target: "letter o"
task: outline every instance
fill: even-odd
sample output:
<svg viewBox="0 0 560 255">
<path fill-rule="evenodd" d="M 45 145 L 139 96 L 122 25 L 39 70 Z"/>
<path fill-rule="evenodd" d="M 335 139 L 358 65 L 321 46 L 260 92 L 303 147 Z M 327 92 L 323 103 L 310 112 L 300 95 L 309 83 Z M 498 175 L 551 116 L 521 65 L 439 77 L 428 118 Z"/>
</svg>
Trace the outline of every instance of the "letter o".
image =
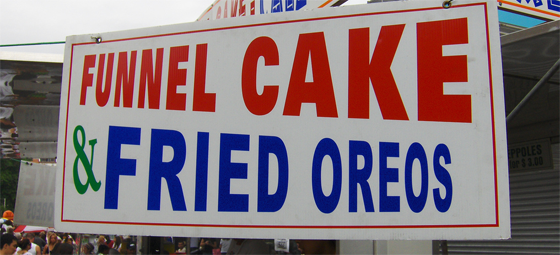
<svg viewBox="0 0 560 255">
<path fill-rule="evenodd" d="M 342 173 L 342 168 L 340 152 L 335 142 L 329 138 L 323 138 L 318 144 L 314 154 L 312 166 L 312 189 L 315 202 L 319 210 L 324 213 L 331 213 L 336 209 L 341 195 Z M 321 176 L 322 172 L 322 163 L 326 155 L 331 158 L 333 166 L 333 185 L 331 194 L 327 196 L 323 193 L 322 188 Z"/>
<path fill-rule="evenodd" d="M 409 148 L 407 153 L 405 167 L 405 183 L 406 195 L 409 206 L 413 212 L 418 213 L 422 211 L 425 206 L 427 200 L 428 190 L 428 170 L 427 157 L 424 149 L 421 144 L 417 143 L 413 143 Z M 420 160 L 421 172 L 421 191 L 419 196 L 415 196 L 412 185 L 412 172 L 413 164 L 416 159 Z"/>
</svg>

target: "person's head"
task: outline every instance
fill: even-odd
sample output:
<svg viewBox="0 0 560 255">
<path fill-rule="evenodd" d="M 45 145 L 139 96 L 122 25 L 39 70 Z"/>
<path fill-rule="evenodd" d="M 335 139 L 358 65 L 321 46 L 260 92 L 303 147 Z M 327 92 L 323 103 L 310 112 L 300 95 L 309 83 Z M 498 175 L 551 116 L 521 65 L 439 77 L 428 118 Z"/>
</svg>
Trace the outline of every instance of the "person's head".
<svg viewBox="0 0 560 255">
<path fill-rule="evenodd" d="M 2 254 L 14 254 L 17 248 L 18 241 L 17 240 L 14 235 L 10 234 L 3 234 L 1 237 L 0 243 L 1 247 L 1 250 L 0 250 Z"/>
<path fill-rule="evenodd" d="M 24 233 L 23 238 L 24 239 L 28 239 L 32 242 L 33 242 L 35 237 L 34 233 L 30 232 L 26 233 Z"/>
<path fill-rule="evenodd" d="M 63 243 L 57 243 L 51 252 L 51 255 L 72 255 L 73 253 L 73 246 L 69 244 Z"/>
<path fill-rule="evenodd" d="M 45 231 L 41 231 L 39 235 L 42 239 L 45 239 L 46 235 Z"/>
<path fill-rule="evenodd" d="M 179 250 L 180 249 L 182 249 L 185 245 L 185 243 L 181 241 L 181 242 L 178 243 Z"/>
<path fill-rule="evenodd" d="M 100 244 L 102 245 L 99 245 L 98 249 L 98 253 L 107 254 L 108 254 L 110 248 L 106 245 L 104 244 Z"/>
<path fill-rule="evenodd" d="M 127 247 L 127 252 L 125 253 L 130 254 L 136 254 L 136 247 L 135 243 L 131 242 L 132 243 L 129 243 Z"/>
<path fill-rule="evenodd" d="M 108 255 L 120 255 L 120 252 L 118 250 L 111 248 L 110 250 L 109 248 Z"/>
<path fill-rule="evenodd" d="M 117 235 L 114 240 L 115 240 L 115 246 L 117 246 L 122 243 L 122 237 Z"/>
<path fill-rule="evenodd" d="M 19 240 L 18 246 L 20 249 L 25 250 L 29 250 L 31 247 L 31 243 L 29 239 L 25 239 L 25 238 L 20 241 Z"/>
<path fill-rule="evenodd" d="M 100 235 L 98 239 L 98 244 L 101 244 L 106 242 L 105 236 L 101 235 Z"/>
<path fill-rule="evenodd" d="M 4 211 L 4 212 L 2 217 L 9 220 L 13 221 L 14 215 L 14 214 L 11 210 L 8 210 Z"/>
<path fill-rule="evenodd" d="M 52 232 L 49 232 L 47 241 L 49 245 L 50 244 L 56 244 L 57 240 L 57 236 L 56 233 Z"/>
<path fill-rule="evenodd" d="M 86 244 L 82 246 L 82 252 L 85 254 L 91 254 L 93 252 L 94 248 L 92 244 L 90 243 L 86 243 Z"/>
</svg>

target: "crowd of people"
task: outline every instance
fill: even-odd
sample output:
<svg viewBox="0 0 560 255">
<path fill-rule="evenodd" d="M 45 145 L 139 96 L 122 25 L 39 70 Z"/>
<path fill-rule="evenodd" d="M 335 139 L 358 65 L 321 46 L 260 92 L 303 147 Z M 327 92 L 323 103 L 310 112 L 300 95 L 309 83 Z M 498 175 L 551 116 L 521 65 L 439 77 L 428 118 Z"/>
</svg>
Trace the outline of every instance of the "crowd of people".
<svg viewBox="0 0 560 255">
<path fill-rule="evenodd" d="M 86 255 L 93 254 L 106 255 L 110 254 L 131 255 L 135 255 L 137 251 L 136 243 L 133 237 L 129 236 L 114 236 L 112 241 L 109 235 L 90 235 L 84 236 L 81 241 L 78 234 L 72 233 L 46 232 L 42 231 L 38 233 L 30 232 L 15 232 L 17 226 L 13 221 L 14 213 L 7 209 L 3 214 L 0 220 L 1 230 L 1 244 L 0 255 L 37 255 L 82 254 Z M 77 240 L 72 236 L 78 236 Z"/>
<path fill-rule="evenodd" d="M 116 236 L 113 240 L 108 240 L 108 236 L 100 235 L 91 242 L 83 242 L 79 239 L 75 240 L 71 233 L 63 233 L 51 232 L 45 233 L 44 231 L 36 235 L 31 232 L 21 234 L 20 232 L 12 233 L 6 233 L 2 234 L 2 252 L 0 255 L 57 255 L 62 254 L 66 255 L 79 254 L 89 255 L 92 254 L 106 255 L 110 254 L 129 255 L 134 255 L 137 253 L 135 243 L 131 237 Z M 13 252 L 11 249 L 12 246 L 16 248 Z"/>
<path fill-rule="evenodd" d="M 174 249 L 160 249 L 164 245 L 156 245 L 154 249 L 143 250 L 138 247 L 138 241 L 135 236 L 105 235 L 90 235 L 71 233 L 63 233 L 52 231 L 48 232 L 42 231 L 38 233 L 28 232 L 14 232 L 17 226 L 13 221 L 14 213 L 8 210 L 3 213 L 3 217 L 0 221 L 1 231 L 0 255 L 91 255 L 134 255 L 138 253 L 145 254 L 168 254 L 179 255 L 183 254 L 210 255 L 261 254 L 292 254 L 296 255 L 307 254 L 336 254 L 336 245 L 334 240 L 299 240 L 279 239 L 277 243 L 270 240 L 256 239 L 194 238 L 169 238 L 170 241 L 164 241 L 169 245 L 173 244 Z"/>
</svg>

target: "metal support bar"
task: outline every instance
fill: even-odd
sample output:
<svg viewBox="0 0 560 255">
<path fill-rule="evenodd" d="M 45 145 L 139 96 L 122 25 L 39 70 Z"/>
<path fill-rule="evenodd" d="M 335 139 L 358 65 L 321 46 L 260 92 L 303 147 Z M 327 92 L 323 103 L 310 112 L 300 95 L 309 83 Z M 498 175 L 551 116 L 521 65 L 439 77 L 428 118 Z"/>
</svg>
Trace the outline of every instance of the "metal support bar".
<svg viewBox="0 0 560 255">
<path fill-rule="evenodd" d="M 506 123 L 509 123 L 513 117 L 515 117 L 521 109 L 527 102 L 536 92 L 540 87 L 544 84 L 555 74 L 559 67 L 560 63 L 560 59 L 559 58 L 556 62 L 539 81 L 529 92 L 518 104 L 507 116 L 506 121 Z"/>
</svg>

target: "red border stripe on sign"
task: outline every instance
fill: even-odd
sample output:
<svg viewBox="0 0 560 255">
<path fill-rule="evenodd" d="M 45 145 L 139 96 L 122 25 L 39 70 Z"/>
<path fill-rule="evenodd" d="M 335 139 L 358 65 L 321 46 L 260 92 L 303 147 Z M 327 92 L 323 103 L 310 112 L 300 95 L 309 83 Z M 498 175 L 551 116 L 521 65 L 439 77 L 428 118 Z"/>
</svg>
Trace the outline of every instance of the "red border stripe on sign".
<svg viewBox="0 0 560 255">
<path fill-rule="evenodd" d="M 499 216 L 498 181 L 496 145 L 495 125 L 494 98 L 492 78 L 490 38 L 490 33 L 488 19 L 488 8 L 486 3 L 471 3 L 473 4 L 455 5 L 450 8 L 460 8 L 478 6 L 483 6 L 484 10 L 485 18 L 488 66 L 489 78 L 490 102 L 492 110 L 491 119 L 492 124 L 493 154 L 495 205 L 495 223 L 485 224 L 466 224 L 434 225 L 255 225 L 199 224 L 163 223 L 143 222 L 98 221 L 71 219 L 64 219 L 64 198 L 66 167 L 66 158 L 67 152 L 65 146 L 63 160 L 63 175 L 62 192 L 61 215 L 61 222 L 92 224 L 142 225 L 147 226 L 197 227 L 218 228 L 255 228 L 298 229 L 398 229 L 409 228 L 413 229 L 430 228 L 478 228 L 499 227 Z M 100 44 L 127 41 L 169 36 L 200 33 L 234 29 L 265 26 L 323 20 L 329 20 L 354 17 L 400 13 L 428 11 L 441 9 L 443 7 L 432 7 L 426 8 L 367 13 L 335 16 L 293 20 L 266 23 L 206 29 L 173 33 L 128 38 L 103 41 Z M 97 44 L 96 42 L 72 43 L 71 54 L 66 117 L 65 142 L 67 145 L 68 129 L 68 122 L 70 95 L 73 54 L 74 54 L 74 47 L 85 45 Z"/>
</svg>

